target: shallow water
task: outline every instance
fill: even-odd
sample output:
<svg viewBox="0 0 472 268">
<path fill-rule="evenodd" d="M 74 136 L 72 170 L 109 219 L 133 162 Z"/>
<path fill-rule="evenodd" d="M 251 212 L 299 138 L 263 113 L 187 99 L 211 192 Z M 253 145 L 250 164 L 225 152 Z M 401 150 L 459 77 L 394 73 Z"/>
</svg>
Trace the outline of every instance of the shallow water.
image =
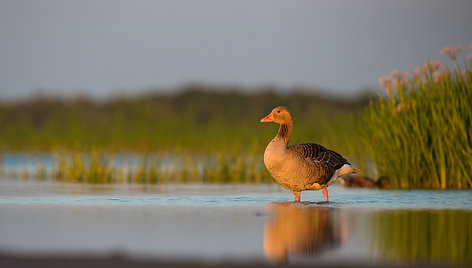
<svg viewBox="0 0 472 268">
<path fill-rule="evenodd" d="M 292 202 L 293 194 L 277 185 L 205 185 L 197 184 L 175 185 L 89 185 L 17 180 L 2 178 L 0 182 L 0 253 L 15 254 L 42 254 L 46 255 L 69 254 L 105 255 L 119 253 L 132 258 L 181 259 L 208 261 L 221 260 L 243 262 L 258 261 L 281 263 L 378 263 L 401 264 L 421 263 L 472 264 L 472 191 L 431 191 L 425 190 L 405 191 L 366 189 L 349 189 L 336 185 L 329 186 L 330 204 L 320 203 L 324 198 L 321 191 L 302 192 L 302 203 Z"/>
</svg>

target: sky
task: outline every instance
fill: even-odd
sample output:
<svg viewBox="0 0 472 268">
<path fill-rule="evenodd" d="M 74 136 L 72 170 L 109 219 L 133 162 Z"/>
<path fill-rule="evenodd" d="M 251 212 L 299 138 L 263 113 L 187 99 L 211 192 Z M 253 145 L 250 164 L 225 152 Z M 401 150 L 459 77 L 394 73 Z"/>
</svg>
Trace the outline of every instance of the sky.
<svg viewBox="0 0 472 268">
<path fill-rule="evenodd" d="M 244 0 L 234 1 L 206 0 L 192 1 L 120 0 L 0 0 L 0 99 L 12 99 L 30 97 L 42 92 L 64 96 L 84 94 L 96 97 L 105 97 L 120 93 L 134 94 L 153 89 L 169 90 L 189 83 L 202 83 L 220 85 L 235 85 L 250 88 L 269 85 L 284 88 L 299 86 L 318 88 L 333 94 L 346 95 L 357 94 L 367 88 L 379 88 L 378 79 L 394 70 L 409 70 L 428 60 L 448 60 L 439 50 L 452 44 L 464 45 L 462 60 L 469 52 L 468 45 L 472 44 L 472 0 L 390 0 L 272 1 Z"/>
</svg>

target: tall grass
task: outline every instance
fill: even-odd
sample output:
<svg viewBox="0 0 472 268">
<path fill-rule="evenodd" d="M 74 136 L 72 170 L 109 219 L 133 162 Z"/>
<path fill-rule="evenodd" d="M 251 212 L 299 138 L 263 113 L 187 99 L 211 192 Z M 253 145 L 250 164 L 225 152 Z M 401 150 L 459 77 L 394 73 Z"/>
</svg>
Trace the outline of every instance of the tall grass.
<svg viewBox="0 0 472 268">
<path fill-rule="evenodd" d="M 106 153 L 97 151 L 89 152 L 61 152 L 53 154 L 42 154 L 41 156 L 28 154 L 17 157 L 17 164 L 10 164 L 3 174 L 12 179 L 34 179 L 40 181 L 53 181 L 73 183 L 81 183 L 104 184 L 112 183 L 125 184 L 197 183 L 267 183 L 273 181 L 263 165 L 262 155 L 241 154 L 231 153 L 204 155 L 187 154 L 141 153 L 128 154 L 118 153 Z"/>
<path fill-rule="evenodd" d="M 68 182 L 103 183 L 147 183 L 224 182 L 273 182 L 263 163 L 264 148 L 277 133 L 278 125 L 262 124 L 258 121 L 277 105 L 289 106 L 295 119 L 295 127 L 292 138 L 292 144 L 310 141 L 320 143 L 348 156 L 350 152 L 343 132 L 353 126 L 353 114 L 359 113 L 368 104 L 367 97 L 355 99 L 339 99 L 318 95 L 312 90 L 296 90 L 285 93 L 261 89 L 252 93 L 244 93 L 248 89 L 216 88 L 204 86 L 194 86 L 181 89 L 173 94 L 150 94 L 125 98 L 117 98 L 99 102 L 84 98 L 70 99 L 59 99 L 51 97 L 42 97 L 15 103 L 0 103 L 0 152 L 26 152 L 34 157 L 41 151 L 52 156 L 54 165 L 48 165 L 39 157 L 34 162 L 13 168 L 6 164 L 4 170 L 11 177 L 46 179 Z"/>
<path fill-rule="evenodd" d="M 385 175 L 390 178 L 392 186 L 396 188 L 430 188 L 441 189 L 456 188 L 461 189 L 472 188 L 472 107 L 472 78 L 470 61 L 461 66 L 456 61 L 456 57 L 460 49 L 452 47 L 442 51 L 449 55 L 453 61 L 453 68 L 449 68 L 441 62 L 428 62 L 411 71 L 411 75 L 395 71 L 388 77 L 384 77 L 378 80 L 385 86 L 387 92 L 386 96 L 380 96 L 379 100 L 371 103 L 364 119 L 365 128 L 364 135 L 364 143 L 379 176 Z"/>
</svg>

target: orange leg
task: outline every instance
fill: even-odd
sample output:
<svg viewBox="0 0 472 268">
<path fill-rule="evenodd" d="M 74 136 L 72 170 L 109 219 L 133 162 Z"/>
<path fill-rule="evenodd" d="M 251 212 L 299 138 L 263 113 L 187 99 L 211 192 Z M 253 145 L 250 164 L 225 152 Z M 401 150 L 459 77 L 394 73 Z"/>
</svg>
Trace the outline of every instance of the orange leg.
<svg viewBox="0 0 472 268">
<path fill-rule="evenodd" d="M 325 197 L 325 202 L 328 203 L 328 192 L 326 186 L 322 191 Z"/>
<path fill-rule="evenodd" d="M 293 191 L 293 192 L 295 196 L 295 200 L 296 202 L 300 202 L 300 191 Z"/>
</svg>

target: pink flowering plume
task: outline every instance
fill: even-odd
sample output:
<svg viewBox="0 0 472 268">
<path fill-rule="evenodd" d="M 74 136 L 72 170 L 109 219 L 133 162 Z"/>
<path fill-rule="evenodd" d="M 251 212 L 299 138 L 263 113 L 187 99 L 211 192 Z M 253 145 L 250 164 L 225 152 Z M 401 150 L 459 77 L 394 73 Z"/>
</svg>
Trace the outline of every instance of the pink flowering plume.
<svg viewBox="0 0 472 268">
<path fill-rule="evenodd" d="M 455 61 L 457 56 L 462 49 L 462 46 L 460 45 L 457 46 L 457 48 L 453 45 L 449 46 L 451 47 L 446 47 L 441 50 L 441 54 L 445 54 L 449 56 L 453 61 Z"/>
</svg>

